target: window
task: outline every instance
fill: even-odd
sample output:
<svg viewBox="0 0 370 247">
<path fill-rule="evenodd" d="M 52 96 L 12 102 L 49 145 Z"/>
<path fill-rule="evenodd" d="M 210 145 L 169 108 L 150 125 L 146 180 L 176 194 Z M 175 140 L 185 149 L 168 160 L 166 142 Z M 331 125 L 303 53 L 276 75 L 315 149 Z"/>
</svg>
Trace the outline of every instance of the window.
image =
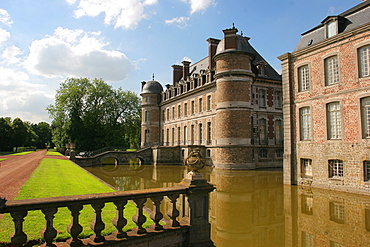
<svg viewBox="0 0 370 247">
<path fill-rule="evenodd" d="M 314 235 L 302 231 L 302 247 L 313 247 L 315 246 Z"/>
<path fill-rule="evenodd" d="M 327 26 L 327 38 L 329 38 L 337 34 L 338 30 L 337 25 L 337 21 L 332 21 L 328 23 Z"/>
<path fill-rule="evenodd" d="M 301 212 L 305 214 L 312 215 L 313 215 L 313 197 L 311 194 L 310 196 L 306 195 L 302 195 L 301 198 Z"/>
<path fill-rule="evenodd" d="M 203 99 L 201 98 L 199 98 L 199 105 L 198 109 L 199 107 L 198 111 L 200 114 L 203 110 Z"/>
<path fill-rule="evenodd" d="M 281 91 L 274 91 L 274 103 L 276 108 L 281 108 L 282 106 L 282 102 Z"/>
<path fill-rule="evenodd" d="M 298 68 L 298 76 L 299 90 L 300 92 L 304 91 L 308 91 L 309 89 L 309 67 L 310 66 L 306 65 Z"/>
<path fill-rule="evenodd" d="M 169 121 L 170 117 L 170 112 L 168 108 L 167 110 L 167 121 Z"/>
<path fill-rule="evenodd" d="M 365 77 L 370 76 L 370 45 L 363 47 L 358 50 L 359 63 L 360 77 Z"/>
<path fill-rule="evenodd" d="M 187 142 L 187 133 L 188 135 L 187 130 L 187 126 L 184 126 L 184 143 L 186 146 Z"/>
<path fill-rule="evenodd" d="M 192 115 L 195 114 L 195 102 L 193 101 L 191 101 L 191 113 Z"/>
<path fill-rule="evenodd" d="M 145 122 L 150 122 L 150 111 L 145 111 Z"/>
<path fill-rule="evenodd" d="M 363 138 L 370 138 L 370 97 L 367 97 L 362 99 L 361 98 L 362 116 L 362 126 Z"/>
<path fill-rule="evenodd" d="M 175 107 L 172 107 L 172 119 L 176 118 L 175 117 Z"/>
<path fill-rule="evenodd" d="M 329 169 L 329 178 L 342 178 L 344 173 L 343 170 L 343 161 L 341 160 L 330 160 L 328 161 Z"/>
<path fill-rule="evenodd" d="M 283 134 L 282 121 L 280 120 L 276 120 L 275 123 L 275 140 L 276 144 L 282 144 L 283 142 Z"/>
<path fill-rule="evenodd" d="M 211 95 L 208 95 L 207 98 L 207 111 L 211 111 Z"/>
<path fill-rule="evenodd" d="M 145 96 L 145 102 L 150 102 L 150 96 Z"/>
<path fill-rule="evenodd" d="M 178 105 L 178 116 L 177 114 L 178 118 L 180 118 L 181 114 L 181 105 Z"/>
<path fill-rule="evenodd" d="M 266 119 L 261 119 L 259 120 L 260 136 L 260 144 L 263 144 L 267 145 L 267 130 Z"/>
<path fill-rule="evenodd" d="M 302 107 L 304 108 L 300 108 L 300 139 L 303 140 L 310 140 L 311 138 L 311 118 L 310 107 Z"/>
<path fill-rule="evenodd" d="M 149 143 L 149 132 L 150 134 L 149 130 L 146 129 L 145 131 L 144 142 L 146 145 Z"/>
<path fill-rule="evenodd" d="M 330 211 L 330 220 L 342 224 L 344 223 L 344 207 L 343 203 L 339 202 L 331 202 L 329 203 Z"/>
<path fill-rule="evenodd" d="M 311 177 L 313 176 L 312 169 L 312 160 L 310 159 L 301 159 L 301 172 L 302 176 Z"/>
<path fill-rule="evenodd" d="M 192 145 L 194 142 L 194 131 L 195 133 L 194 125 L 191 125 L 191 136 L 190 139 L 191 137 L 190 141 Z"/>
<path fill-rule="evenodd" d="M 162 121 L 165 121 L 165 110 L 162 110 Z"/>
<path fill-rule="evenodd" d="M 179 126 L 177 132 L 178 133 L 177 138 L 177 142 L 179 146 L 181 144 L 180 139 L 181 141 L 181 129 Z"/>
<path fill-rule="evenodd" d="M 325 82 L 327 86 L 339 83 L 339 78 L 338 61 L 338 57 L 336 56 L 331 56 L 333 57 L 326 58 L 324 62 L 325 64 Z"/>
<path fill-rule="evenodd" d="M 327 106 L 328 126 L 328 139 L 341 139 L 342 137 L 342 131 L 341 118 L 340 103 L 338 102 L 332 102 L 334 103 L 329 103 Z"/>
<path fill-rule="evenodd" d="M 266 107 L 266 90 L 260 89 L 258 93 L 259 93 L 259 98 L 258 102 L 260 107 Z"/>
<path fill-rule="evenodd" d="M 370 181 L 370 161 L 364 161 L 364 180 L 366 181 Z"/>
<path fill-rule="evenodd" d="M 202 124 L 199 124 L 199 134 L 198 132 L 199 136 L 199 144 L 202 144 L 203 136 L 203 128 Z"/>
<path fill-rule="evenodd" d="M 282 158 L 284 153 L 283 149 L 278 149 L 274 152 L 276 153 L 276 158 Z"/>
<path fill-rule="evenodd" d="M 211 144 L 211 137 L 212 133 L 211 130 L 212 132 L 211 126 L 211 122 L 207 122 L 207 144 Z"/>
<path fill-rule="evenodd" d="M 187 116 L 188 115 L 187 111 L 188 107 L 188 105 L 186 102 L 184 105 L 184 116 Z"/>
<path fill-rule="evenodd" d="M 268 153 L 266 149 L 261 149 L 259 153 L 260 158 L 267 158 L 268 157 Z"/>
</svg>

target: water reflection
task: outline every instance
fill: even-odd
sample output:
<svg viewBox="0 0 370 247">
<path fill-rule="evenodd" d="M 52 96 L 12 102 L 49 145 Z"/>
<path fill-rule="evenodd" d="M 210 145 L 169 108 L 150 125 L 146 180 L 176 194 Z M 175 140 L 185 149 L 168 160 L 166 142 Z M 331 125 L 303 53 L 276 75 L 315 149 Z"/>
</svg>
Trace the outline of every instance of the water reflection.
<svg viewBox="0 0 370 247">
<path fill-rule="evenodd" d="M 214 170 L 207 167 L 201 171 L 207 180 L 216 186 L 216 190 L 210 195 L 210 220 L 212 227 L 212 239 L 216 246 L 243 246 L 264 247 L 273 246 L 277 247 L 288 246 L 370 246 L 370 200 L 369 196 L 292 186 L 282 186 L 282 171 L 277 170 L 239 171 L 230 171 Z M 85 169 L 121 191 L 174 186 L 182 180 L 187 171 L 184 166 L 142 166 L 138 169 L 133 170 L 127 165 L 113 166 L 90 167 Z"/>
</svg>

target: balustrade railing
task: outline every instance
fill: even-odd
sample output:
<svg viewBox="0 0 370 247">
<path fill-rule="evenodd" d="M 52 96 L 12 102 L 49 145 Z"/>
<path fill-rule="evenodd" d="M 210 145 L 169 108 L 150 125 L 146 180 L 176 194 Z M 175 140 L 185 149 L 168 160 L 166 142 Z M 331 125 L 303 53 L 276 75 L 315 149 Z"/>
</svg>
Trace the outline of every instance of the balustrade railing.
<svg viewBox="0 0 370 247">
<path fill-rule="evenodd" d="M 186 240 L 195 242 L 190 246 L 211 246 L 213 245 L 209 238 L 208 209 L 204 215 L 199 215 L 197 207 L 208 207 L 208 194 L 215 188 L 206 182 L 202 177 L 200 180 L 198 172 L 193 181 L 193 176 L 188 174 L 186 179 L 177 186 L 169 188 L 163 188 L 129 191 L 83 195 L 47 198 L 9 201 L 5 203 L 4 200 L 0 200 L 0 214 L 9 213 L 13 219 L 14 223 L 14 233 L 11 239 L 12 246 L 22 246 L 27 243 L 27 234 L 23 228 L 23 223 L 29 211 L 39 210 L 44 214 L 45 222 L 45 227 L 42 231 L 41 234 L 45 242 L 45 246 L 55 246 L 53 242 L 57 235 L 57 231 L 54 227 L 53 223 L 55 215 L 59 208 L 67 207 L 71 214 L 71 223 L 67 229 L 71 236 L 67 242 L 70 246 L 81 245 L 82 241 L 78 236 L 84 230 L 79 221 L 79 215 L 84 205 L 90 205 L 94 210 L 94 219 L 90 226 L 94 233 L 89 239 L 96 243 L 101 243 L 106 241 L 106 237 L 102 235 L 102 231 L 106 228 L 106 224 L 113 224 L 117 230 L 112 234 L 116 241 L 122 241 L 130 235 L 144 235 L 148 232 L 143 226 L 147 219 L 144 213 L 146 201 L 152 201 L 150 217 L 154 222 L 151 227 L 155 231 L 185 227 L 206 230 L 205 234 L 201 234 L 203 239 L 194 239 L 188 236 Z M 133 201 L 136 206 L 136 214 L 131 218 L 136 225 L 135 229 L 128 231 L 123 230 L 129 220 L 124 216 L 125 207 L 129 201 Z M 116 214 L 111 223 L 102 221 L 102 210 L 106 203 L 113 202 L 116 207 Z M 161 204 L 166 198 L 170 201 L 170 206 L 168 212 L 161 212 Z M 179 200 L 180 196 L 183 200 L 180 204 Z M 178 207 L 181 207 L 181 216 Z M 179 215 L 182 219 L 180 224 Z M 189 209 L 183 210 L 185 206 Z M 199 221 L 200 217 L 204 220 Z M 188 234 L 192 233 L 189 229 Z M 194 212 L 198 212 L 196 216 Z"/>
</svg>

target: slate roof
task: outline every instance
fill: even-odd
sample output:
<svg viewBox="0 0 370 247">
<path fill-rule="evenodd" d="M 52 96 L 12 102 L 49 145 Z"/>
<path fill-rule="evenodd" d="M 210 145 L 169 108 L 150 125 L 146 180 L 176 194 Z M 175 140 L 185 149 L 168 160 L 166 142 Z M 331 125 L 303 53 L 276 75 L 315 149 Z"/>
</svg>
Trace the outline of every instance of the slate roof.
<svg viewBox="0 0 370 247">
<path fill-rule="evenodd" d="M 294 51 L 298 51 L 307 47 L 318 43 L 327 39 L 326 34 L 326 29 L 325 22 L 330 18 L 334 18 L 336 17 L 342 20 L 342 22 L 339 27 L 339 33 L 345 32 L 366 24 L 370 22 L 370 0 L 367 0 L 342 13 L 337 16 L 329 16 L 322 21 L 321 24 L 302 34 L 302 36 Z"/>
<path fill-rule="evenodd" d="M 142 92 L 142 94 L 146 93 L 159 94 L 162 92 L 163 92 L 163 88 L 161 84 L 158 81 L 152 80 L 153 81 L 149 81 L 143 86 L 141 94 Z"/>
</svg>

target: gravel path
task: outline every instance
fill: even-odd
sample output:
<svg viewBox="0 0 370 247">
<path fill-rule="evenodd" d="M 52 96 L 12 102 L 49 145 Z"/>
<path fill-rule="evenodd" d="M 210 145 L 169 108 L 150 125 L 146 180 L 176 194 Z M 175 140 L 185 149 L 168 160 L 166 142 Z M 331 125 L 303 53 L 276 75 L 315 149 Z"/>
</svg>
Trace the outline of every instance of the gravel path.
<svg viewBox="0 0 370 247">
<path fill-rule="evenodd" d="M 23 185 L 28 179 L 32 173 L 37 167 L 43 158 L 68 159 L 67 157 L 63 156 L 46 156 L 46 150 L 42 150 L 36 152 L 30 153 L 26 155 L 10 156 L 0 156 L 0 158 L 6 158 L 7 160 L 0 161 L 0 197 L 4 198 L 5 197 L 7 201 L 11 200 L 17 196 L 19 191 Z"/>
</svg>

